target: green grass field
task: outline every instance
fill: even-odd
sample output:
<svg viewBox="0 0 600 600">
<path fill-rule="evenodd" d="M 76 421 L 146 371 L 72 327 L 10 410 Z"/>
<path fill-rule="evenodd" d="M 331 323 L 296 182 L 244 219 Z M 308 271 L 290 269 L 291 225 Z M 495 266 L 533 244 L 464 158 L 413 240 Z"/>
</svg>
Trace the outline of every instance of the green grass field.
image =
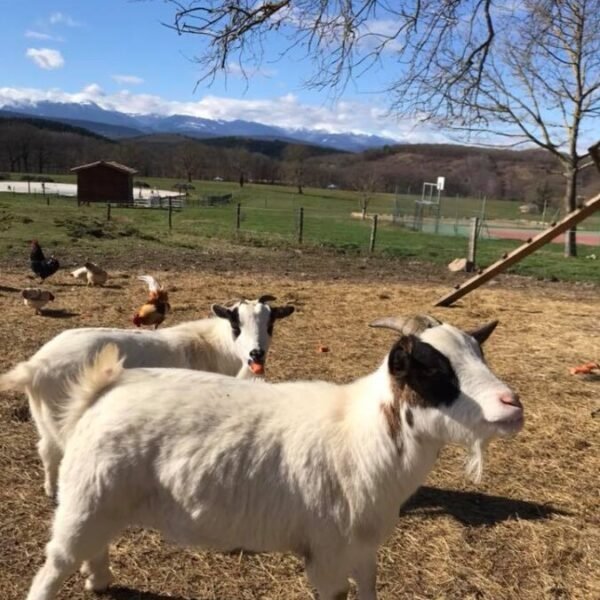
<svg viewBox="0 0 600 600">
<path fill-rule="evenodd" d="M 201 248 L 206 238 L 228 239 L 231 243 L 267 246 L 297 246 L 297 217 L 300 206 L 304 208 L 304 225 L 303 244 L 323 247 L 346 253 L 368 253 L 371 222 L 350 218 L 350 212 L 359 212 L 359 195 L 353 192 L 307 188 L 302 196 L 292 187 L 246 184 L 242 190 L 235 182 L 194 182 L 195 189 L 191 191 L 188 207 L 173 214 L 173 229 L 168 230 L 168 214 L 166 210 L 113 208 L 108 222 L 106 205 L 76 207 L 76 200 L 52 197 L 47 200 L 39 196 L 0 194 L 0 255 L 22 257 L 28 240 L 34 237 L 40 240 L 45 250 L 59 252 L 66 246 L 71 246 L 75 255 L 117 255 L 145 244 L 165 245 L 174 248 Z M 375 249 L 377 253 L 445 265 L 453 259 L 466 255 L 466 238 L 421 233 L 380 220 Z M 599 262 L 583 258 L 594 253 L 600 257 L 600 247 L 580 246 L 581 259 L 563 259 L 561 244 L 549 244 L 512 268 L 511 272 L 546 278 L 553 277 L 565 280 L 600 281 Z M 396 201 L 393 195 L 379 194 L 369 203 L 369 213 L 390 214 L 396 210 L 410 221 L 415 198 L 401 197 Z M 519 242 L 482 239 L 478 247 L 478 264 L 485 266 L 495 261 L 505 252 L 518 246 Z M 443 212 L 449 224 L 454 216 L 465 218 L 479 214 L 481 203 L 474 199 L 444 199 Z M 509 219 L 522 218 L 513 202 L 487 201 L 486 219 Z M 201 196 L 234 193 L 234 202 L 228 205 L 215 207 L 197 206 L 196 202 Z M 175 179 L 140 178 L 151 186 L 161 189 L 174 189 Z M 584 228 L 599 231 L 600 214 L 586 220 Z M 241 228 L 236 232 L 236 204 L 241 203 Z M 75 181 L 71 175 L 53 178 L 57 181 Z"/>
<path fill-rule="evenodd" d="M 305 187 L 304 194 L 298 195 L 295 186 L 247 184 L 241 190 L 237 182 L 194 181 L 189 196 L 191 201 L 197 200 L 203 196 L 233 193 L 236 202 L 241 202 L 247 207 L 288 209 L 302 206 L 306 209 L 312 208 L 338 215 L 348 216 L 350 211 L 360 211 L 360 193 L 349 190 L 333 190 Z M 369 203 L 369 213 L 392 214 L 396 211 L 403 215 L 412 216 L 414 212 L 414 202 L 421 196 L 404 194 L 374 193 Z M 482 199 L 475 198 L 442 196 L 441 213 L 446 220 L 465 219 L 482 215 Z M 541 215 L 520 214 L 519 209 L 520 202 L 489 199 L 485 203 L 485 219 L 490 220 L 517 220 L 525 222 L 540 222 Z M 134 181 L 147 183 L 151 188 L 174 190 L 177 183 L 183 183 L 182 179 L 135 176 Z M 76 176 L 72 174 L 52 174 L 48 175 L 57 183 L 76 183 Z M 600 230 L 600 213 L 591 217 L 582 225 L 582 229 Z M 561 218 L 562 210 L 548 209 L 547 222 Z M 20 173 L 10 175 L 12 180 L 18 181 L 27 176 Z"/>
</svg>

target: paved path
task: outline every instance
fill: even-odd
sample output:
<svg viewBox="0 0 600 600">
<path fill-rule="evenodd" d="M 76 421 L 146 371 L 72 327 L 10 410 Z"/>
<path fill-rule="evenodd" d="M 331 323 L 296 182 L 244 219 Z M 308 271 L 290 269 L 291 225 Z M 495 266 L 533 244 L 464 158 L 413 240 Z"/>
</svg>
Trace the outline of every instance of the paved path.
<svg viewBox="0 0 600 600">
<path fill-rule="evenodd" d="M 527 239 L 532 238 L 541 232 L 541 229 L 521 229 L 501 228 L 489 227 L 485 229 L 486 236 L 489 232 L 489 237 L 496 239 L 510 239 L 526 241 Z M 577 240 L 578 244 L 596 246 L 600 246 L 600 232 L 594 232 L 577 230 Z M 564 243 L 565 234 L 561 234 L 553 239 L 551 243 Z"/>
</svg>

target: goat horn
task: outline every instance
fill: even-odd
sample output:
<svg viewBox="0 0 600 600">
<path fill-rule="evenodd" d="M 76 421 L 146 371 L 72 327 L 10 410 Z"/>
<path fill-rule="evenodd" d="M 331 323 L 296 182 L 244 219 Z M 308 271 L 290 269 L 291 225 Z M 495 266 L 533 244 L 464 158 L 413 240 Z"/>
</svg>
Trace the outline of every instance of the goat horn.
<svg viewBox="0 0 600 600">
<path fill-rule="evenodd" d="M 268 294 L 267 294 L 260 296 L 258 299 L 258 303 L 265 303 L 269 302 L 277 300 L 276 299 L 276 297 L 272 295 Z"/>
<path fill-rule="evenodd" d="M 408 315 L 410 316 L 388 317 L 377 319 L 369 324 L 370 327 L 379 328 L 387 328 L 398 332 L 403 335 L 418 335 L 429 328 L 443 324 L 439 320 L 428 315 Z"/>
</svg>

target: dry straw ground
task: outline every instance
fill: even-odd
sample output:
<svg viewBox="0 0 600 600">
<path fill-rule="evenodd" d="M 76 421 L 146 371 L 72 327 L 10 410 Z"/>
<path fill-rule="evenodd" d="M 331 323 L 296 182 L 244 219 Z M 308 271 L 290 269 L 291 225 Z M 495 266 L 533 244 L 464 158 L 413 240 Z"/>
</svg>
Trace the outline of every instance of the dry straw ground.
<svg viewBox="0 0 600 600">
<path fill-rule="evenodd" d="M 58 296 L 51 314 L 38 318 L 21 304 L 16 290 L 31 284 L 26 266 L 7 265 L 0 275 L 0 301 L 2 305 L 0 371 L 29 356 L 43 343 L 65 328 L 93 325 L 129 326 L 132 310 L 145 295 L 135 278 L 142 263 L 172 289 L 172 324 L 206 315 L 211 302 L 269 292 L 296 306 L 298 312 L 277 328 L 267 375 L 274 380 L 316 378 L 345 381 L 374 369 L 388 350 L 394 334 L 367 329 L 367 322 L 378 316 L 426 310 L 461 327 L 497 318 L 502 322 L 485 350 L 491 366 L 520 392 L 528 414 L 524 431 L 515 440 L 494 442 L 489 450 L 482 484 L 467 483 L 462 474 L 463 451 L 454 449 L 444 451 L 434 472 L 404 510 L 394 536 L 380 549 L 378 589 L 383 600 L 400 599 L 600 599 L 600 554 L 598 434 L 600 419 L 591 415 L 600 405 L 600 380 L 570 377 L 567 367 L 600 357 L 600 306 L 597 287 L 539 283 L 508 277 L 472 294 L 452 309 L 430 309 L 432 301 L 448 290 L 447 275 L 422 272 L 419 266 L 364 259 L 339 259 L 255 250 L 251 255 L 206 252 L 174 262 L 167 257 L 147 257 L 141 264 L 135 257 L 110 265 L 114 277 L 107 288 L 88 289 L 69 280 L 67 272 L 60 272 L 46 285 Z M 300 562 L 289 555 L 228 556 L 174 547 L 151 532 L 132 530 L 112 546 L 112 563 L 118 585 L 104 597 L 121 600 L 305 599 L 310 595 Z M 0 597 L 5 600 L 23 599 L 34 572 L 42 561 L 53 505 L 42 493 L 42 475 L 35 447 L 36 437 L 23 396 L 5 393 L 0 399 Z M 58 596 L 63 600 L 85 598 L 79 576 L 73 576 Z M 330 353 L 316 353 L 319 343 L 330 347 Z"/>
</svg>

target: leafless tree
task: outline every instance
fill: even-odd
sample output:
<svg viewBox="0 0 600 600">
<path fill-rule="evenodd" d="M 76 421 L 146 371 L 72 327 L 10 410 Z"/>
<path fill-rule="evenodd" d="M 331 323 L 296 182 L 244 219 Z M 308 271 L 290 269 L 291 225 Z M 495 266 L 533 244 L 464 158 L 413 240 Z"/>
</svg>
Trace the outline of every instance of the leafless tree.
<svg viewBox="0 0 600 600">
<path fill-rule="evenodd" d="M 532 142 L 553 154 L 561 164 L 566 183 L 564 205 L 568 212 L 576 207 L 578 173 L 586 164 L 579 148 L 583 126 L 600 115 L 600 0 L 526 0 L 506 3 L 481 0 L 269 0 L 168 0 L 175 8 L 173 27 L 180 33 L 198 34 L 205 42 L 197 56 L 205 78 L 213 78 L 221 71 L 227 71 L 232 63 L 250 70 L 263 61 L 268 36 L 275 34 L 288 38 L 287 50 L 300 49 L 314 62 L 313 75 L 305 84 L 320 89 L 339 89 L 365 71 L 393 58 L 398 62 L 385 86 L 392 99 L 390 108 L 397 113 L 443 124 L 475 142 L 489 143 L 501 137 L 511 146 Z M 576 255 L 575 230 L 566 237 L 565 254 Z"/>
<path fill-rule="evenodd" d="M 200 144 L 190 141 L 181 145 L 178 149 L 176 159 L 183 170 L 188 183 L 191 183 L 202 163 L 202 153 Z"/>
<path fill-rule="evenodd" d="M 592 164 L 586 152 L 581 150 L 582 135 L 600 115 L 600 0 L 525 0 L 510 10 L 497 10 L 494 16 L 496 30 L 494 46 L 476 82 L 470 73 L 448 93 L 437 82 L 408 77 L 396 90 L 396 107 L 401 111 L 418 112 L 481 143 L 496 143 L 499 137 L 510 147 L 533 143 L 551 153 L 561 166 L 565 180 L 564 211 L 569 212 L 577 208 L 578 172 Z M 576 256 L 576 234 L 573 228 L 565 238 L 565 256 Z M 442 54 L 447 61 L 452 59 L 453 49 L 446 49 Z M 477 94 L 469 93 L 476 87 Z"/>
<path fill-rule="evenodd" d="M 358 192 L 359 198 L 359 206 L 361 210 L 362 218 L 364 221 L 366 218 L 369 205 L 381 183 L 378 174 L 373 170 L 360 170 L 353 176 L 353 188 Z"/>
<path fill-rule="evenodd" d="M 196 34 L 205 41 L 197 59 L 203 70 L 202 79 L 211 79 L 234 64 L 250 75 L 262 63 L 265 52 L 264 42 L 276 31 L 287 39 L 288 44 L 283 54 L 292 48 L 302 50 L 314 64 L 313 75 L 306 83 L 314 88 L 342 88 L 353 77 L 378 63 L 384 52 L 393 51 L 401 62 L 406 63 L 416 57 L 412 64 L 420 76 L 436 78 L 442 71 L 450 75 L 444 82 L 449 90 L 471 73 L 476 83 L 484 66 L 495 34 L 492 15 L 492 0 L 404 0 L 393 2 L 385 0 L 251 0 L 167 0 L 175 9 L 172 27 L 182 34 Z M 449 46 L 460 50 L 458 60 L 441 66 L 437 59 L 439 50 Z"/>
<path fill-rule="evenodd" d="M 284 150 L 283 157 L 287 164 L 289 173 L 290 173 L 293 184 L 297 186 L 298 194 L 303 194 L 303 190 L 305 175 L 305 167 L 306 161 L 310 154 L 309 149 L 305 146 L 297 144 L 291 144 Z"/>
</svg>

